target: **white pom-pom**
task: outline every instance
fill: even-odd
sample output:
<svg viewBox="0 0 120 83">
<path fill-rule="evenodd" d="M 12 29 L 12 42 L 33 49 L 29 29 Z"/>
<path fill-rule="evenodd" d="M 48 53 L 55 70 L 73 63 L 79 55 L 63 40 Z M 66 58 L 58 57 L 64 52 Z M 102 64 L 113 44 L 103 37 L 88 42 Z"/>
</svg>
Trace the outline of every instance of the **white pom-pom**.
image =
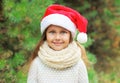
<svg viewBox="0 0 120 83">
<path fill-rule="evenodd" d="M 82 32 L 83 33 L 79 33 L 77 36 L 77 41 L 81 42 L 79 43 L 83 43 L 87 42 L 87 34 Z"/>
</svg>

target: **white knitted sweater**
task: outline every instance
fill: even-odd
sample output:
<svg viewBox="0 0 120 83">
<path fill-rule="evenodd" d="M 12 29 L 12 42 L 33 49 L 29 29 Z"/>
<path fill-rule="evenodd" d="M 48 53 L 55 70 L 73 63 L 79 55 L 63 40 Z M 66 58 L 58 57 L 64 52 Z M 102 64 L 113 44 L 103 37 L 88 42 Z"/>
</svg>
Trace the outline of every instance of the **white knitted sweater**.
<svg viewBox="0 0 120 83">
<path fill-rule="evenodd" d="M 29 71 L 28 76 L 27 83 L 89 83 L 88 81 L 88 77 L 87 70 L 83 61 L 84 60 L 80 60 L 77 64 L 70 68 L 62 70 L 57 70 L 49 67 L 45 65 L 41 62 L 39 57 L 36 57 L 32 63 Z"/>
</svg>

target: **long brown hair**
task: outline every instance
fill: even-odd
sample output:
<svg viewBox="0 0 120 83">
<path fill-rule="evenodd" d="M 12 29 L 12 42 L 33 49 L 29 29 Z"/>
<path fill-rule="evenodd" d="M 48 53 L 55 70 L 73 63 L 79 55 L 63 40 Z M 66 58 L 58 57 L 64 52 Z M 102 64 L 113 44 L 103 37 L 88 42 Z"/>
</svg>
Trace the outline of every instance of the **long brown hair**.
<svg viewBox="0 0 120 83">
<path fill-rule="evenodd" d="M 89 67 L 90 67 L 90 61 L 89 61 L 87 56 L 86 51 L 83 45 L 82 45 L 78 42 L 76 40 L 77 45 L 80 47 L 81 51 L 81 57 L 85 63 L 86 66 Z"/>
<path fill-rule="evenodd" d="M 46 34 L 47 28 L 43 33 L 39 42 L 36 46 L 32 54 L 31 53 L 31 58 L 30 56 L 29 60 L 31 63 L 33 59 L 34 60 L 38 55 L 39 47 L 43 44 L 46 39 Z"/>
</svg>

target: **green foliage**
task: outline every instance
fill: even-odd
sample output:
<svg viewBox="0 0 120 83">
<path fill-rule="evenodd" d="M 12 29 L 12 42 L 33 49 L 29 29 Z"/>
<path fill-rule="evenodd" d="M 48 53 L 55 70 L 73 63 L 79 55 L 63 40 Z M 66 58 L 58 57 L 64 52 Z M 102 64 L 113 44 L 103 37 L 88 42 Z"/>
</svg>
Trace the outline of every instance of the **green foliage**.
<svg viewBox="0 0 120 83">
<path fill-rule="evenodd" d="M 109 0 L 106 1 L 102 0 L 98 1 L 86 0 L 83 1 L 79 0 L 77 2 L 73 0 L 23 0 L 3 0 L 3 13 L 5 18 L 5 22 L 4 23 L 0 23 L 0 34 L 1 32 L 0 36 L 0 72 L 0 83 L 26 83 L 27 74 L 25 73 L 21 70 L 27 59 L 30 55 L 30 51 L 33 50 L 36 45 L 39 41 L 41 35 L 40 34 L 40 29 L 39 31 L 40 25 L 40 21 L 41 17 L 45 11 L 46 7 L 50 5 L 56 1 L 60 3 L 61 4 L 67 5 L 77 10 L 88 19 L 88 35 L 89 35 L 87 43 L 83 44 L 88 49 L 87 54 L 88 58 L 92 64 L 92 69 L 91 67 L 88 71 L 90 83 L 99 83 L 98 80 L 101 83 L 120 83 L 119 77 L 118 77 L 117 73 L 113 72 L 108 74 L 102 73 L 97 73 L 95 69 L 94 68 L 94 64 L 98 63 L 97 62 L 97 59 L 94 54 L 89 51 L 99 50 L 100 52 L 101 55 L 102 53 L 101 49 L 98 49 L 101 47 L 103 51 L 105 51 L 110 48 L 111 43 L 108 38 L 107 39 L 108 35 L 109 34 L 105 35 L 106 31 L 110 31 L 110 28 L 106 28 L 109 27 L 104 24 L 106 23 L 115 28 L 116 28 L 118 33 L 120 33 L 120 27 L 119 22 L 114 21 L 119 18 L 120 9 L 119 6 L 120 0 L 114 0 L 113 3 L 116 9 L 117 10 L 114 10 L 118 13 L 113 13 L 114 11 L 110 11 L 110 9 L 106 7 L 105 2 L 109 2 Z M 95 46 L 95 44 L 98 48 L 92 49 L 88 47 Z M 114 14 L 118 16 L 116 18 Z M 115 43 L 117 47 L 119 44 L 118 45 Z M 112 35 L 109 36 L 112 37 Z M 102 36 L 101 34 L 102 31 Z"/>
<path fill-rule="evenodd" d="M 117 6 L 120 6 L 119 4 L 120 2 L 120 0 L 114 0 L 114 4 Z"/>
<path fill-rule="evenodd" d="M 118 25 L 114 27 L 116 28 L 118 33 L 120 34 L 120 25 Z"/>
<path fill-rule="evenodd" d="M 22 53 L 15 53 L 15 54 L 11 61 L 11 64 L 14 68 L 19 66 L 23 64 L 25 62 L 25 58 Z"/>
<path fill-rule="evenodd" d="M 88 51 L 87 54 L 88 58 L 92 64 L 98 63 L 97 62 L 97 60 L 94 54 L 93 54 Z"/>
<path fill-rule="evenodd" d="M 6 60 L 2 59 L 0 59 L 0 69 L 1 71 L 4 67 L 5 69 L 6 64 Z"/>
<path fill-rule="evenodd" d="M 91 83 L 99 83 L 98 80 L 97 72 L 93 69 L 95 68 L 90 68 L 88 71 L 88 75 L 90 80 L 88 81 Z"/>
<path fill-rule="evenodd" d="M 114 72 L 108 73 L 110 74 L 104 74 L 106 73 L 103 72 L 99 73 L 99 75 L 100 79 L 99 77 L 100 83 L 120 83 L 120 81 L 118 75 Z"/>
<path fill-rule="evenodd" d="M 95 18 L 97 15 L 99 13 L 95 10 L 92 11 L 84 15 L 90 20 L 91 18 Z"/>
<path fill-rule="evenodd" d="M 86 10 L 91 7 L 91 4 L 86 1 L 84 1 L 84 4 L 86 4 L 82 6 L 77 8 L 77 10 L 81 11 L 81 12 Z"/>
<path fill-rule="evenodd" d="M 88 51 L 87 52 L 87 56 L 91 64 L 91 66 L 88 70 L 88 74 L 89 80 L 90 83 L 99 83 L 98 80 L 97 72 L 96 72 L 94 68 L 94 64 L 98 63 L 97 62 L 97 60 L 95 56 L 95 55 Z"/>
<path fill-rule="evenodd" d="M 14 22 L 12 23 L 17 23 L 23 20 L 21 19 L 24 18 L 27 11 L 26 9 L 28 1 L 26 0 L 26 3 L 25 0 L 21 0 L 21 4 L 13 2 L 15 1 L 13 0 L 8 0 L 10 1 L 6 0 L 4 1 L 5 5 L 5 12 L 6 10 L 5 15 L 9 17 L 10 21 Z M 14 9 L 14 10 L 13 11 L 13 9 Z"/>
<path fill-rule="evenodd" d="M 84 44 L 83 45 L 87 48 L 93 44 L 94 40 L 92 38 L 88 37 L 88 39 L 86 43 Z"/>
<path fill-rule="evenodd" d="M 35 0 L 28 1 L 30 0 L 20 0 L 20 2 L 16 2 L 13 0 L 5 0 L 4 2 L 4 6 L 5 16 L 8 17 L 9 24 L 8 27 L 8 33 L 7 33 L 10 37 L 14 37 L 23 36 L 24 40 L 23 41 L 25 42 L 22 42 L 23 46 L 29 50 L 32 50 L 30 49 L 36 45 L 34 43 L 38 42 L 38 38 L 40 38 L 39 26 L 39 22 L 42 15 L 43 15 L 43 11 L 44 12 L 46 7 L 52 3 L 54 2 L 52 0 L 48 1 L 44 0 L 46 1 L 41 0 L 43 1 L 38 0 L 34 1 Z M 28 44 L 32 46 L 25 46 Z M 35 40 L 33 41 L 31 43 L 31 40 Z M 36 38 L 33 37 L 36 36 Z M 37 34 L 39 35 L 36 35 Z M 27 41 L 27 44 L 26 43 Z"/>
<path fill-rule="evenodd" d="M 11 37 L 13 38 L 18 36 L 17 35 L 20 33 L 19 27 L 9 27 L 9 30 L 7 34 Z"/>
<path fill-rule="evenodd" d="M 16 83 L 26 83 L 27 81 L 26 77 L 27 79 L 27 75 L 25 74 L 21 71 L 17 72 L 17 75 L 16 76 L 18 80 L 17 79 L 18 82 Z"/>
<path fill-rule="evenodd" d="M 108 9 L 106 8 L 104 8 L 104 12 L 105 16 L 110 17 L 112 18 L 113 16 L 112 12 Z"/>
<path fill-rule="evenodd" d="M 40 20 L 42 17 L 45 10 L 47 6 L 52 4 L 55 1 L 53 0 L 18 0 L 3 0 L 3 7 L 4 13 L 3 13 L 6 20 L 3 25 L 0 22 L 0 26 L 4 27 L 2 28 L 4 29 L 0 28 L 2 31 L 0 32 L 4 32 L 5 29 L 6 31 L 7 32 L 0 34 L 1 43 L 0 48 L 1 46 L 0 53 L 0 69 L 2 72 L 1 71 L 0 82 L 3 83 L 26 83 L 27 74 L 22 72 L 22 66 L 25 65 L 26 60 L 27 62 L 27 57 L 31 56 L 30 55 L 30 51 L 33 50 L 36 45 L 40 39 Z M 11 53 L 12 52 L 11 54 L 7 52 L 8 49 Z M 2 79 L 3 78 L 5 79 Z"/>
</svg>

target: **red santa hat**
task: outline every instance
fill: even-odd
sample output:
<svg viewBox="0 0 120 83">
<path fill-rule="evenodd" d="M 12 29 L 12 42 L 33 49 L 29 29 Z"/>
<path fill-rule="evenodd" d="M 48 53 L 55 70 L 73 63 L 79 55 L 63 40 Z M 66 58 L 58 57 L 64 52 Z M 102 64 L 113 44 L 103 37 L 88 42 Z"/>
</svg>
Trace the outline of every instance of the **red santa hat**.
<svg viewBox="0 0 120 83">
<path fill-rule="evenodd" d="M 87 42 L 87 33 L 86 35 L 88 21 L 87 20 L 87 19 L 80 14 L 75 10 L 71 9 L 71 8 L 60 5 L 55 4 L 53 5 L 52 5 L 47 8 L 45 13 L 41 21 L 41 33 L 43 33 L 48 26 L 51 25 L 51 24 L 60 26 L 70 31 L 71 32 L 73 37 L 75 37 L 76 31 L 77 29 L 80 33 L 77 35 L 77 39 L 80 43 L 84 43 Z"/>
</svg>

